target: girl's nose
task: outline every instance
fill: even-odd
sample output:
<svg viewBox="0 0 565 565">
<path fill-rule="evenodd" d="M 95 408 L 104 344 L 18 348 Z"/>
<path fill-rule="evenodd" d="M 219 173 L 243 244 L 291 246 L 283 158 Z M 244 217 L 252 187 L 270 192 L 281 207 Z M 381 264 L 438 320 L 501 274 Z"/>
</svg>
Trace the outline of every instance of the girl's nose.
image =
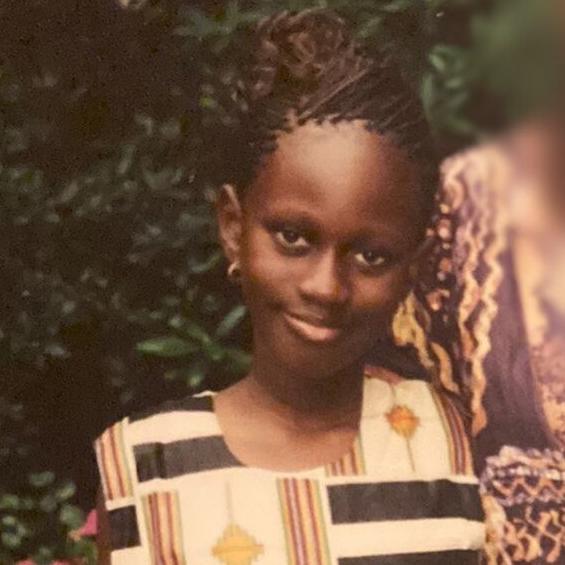
<svg viewBox="0 0 565 565">
<path fill-rule="evenodd" d="M 329 252 L 322 254 L 314 261 L 310 264 L 308 272 L 300 285 L 300 291 L 304 298 L 322 304 L 329 306 L 337 306 L 342 305 L 349 299 L 350 291 L 346 275 L 344 271 L 344 266 L 339 264 L 339 259 L 334 251 Z"/>
</svg>

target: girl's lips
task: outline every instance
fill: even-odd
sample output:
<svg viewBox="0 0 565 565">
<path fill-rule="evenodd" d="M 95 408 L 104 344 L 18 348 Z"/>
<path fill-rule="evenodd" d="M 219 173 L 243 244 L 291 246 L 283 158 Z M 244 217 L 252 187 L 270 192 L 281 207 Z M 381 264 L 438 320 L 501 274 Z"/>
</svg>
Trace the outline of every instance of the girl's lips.
<svg viewBox="0 0 565 565">
<path fill-rule="evenodd" d="M 321 343 L 327 343 L 335 340 L 343 333 L 341 328 L 325 326 L 322 322 L 309 322 L 301 318 L 295 316 L 291 314 L 285 313 L 284 317 L 290 328 L 302 338 L 312 342 Z"/>
</svg>

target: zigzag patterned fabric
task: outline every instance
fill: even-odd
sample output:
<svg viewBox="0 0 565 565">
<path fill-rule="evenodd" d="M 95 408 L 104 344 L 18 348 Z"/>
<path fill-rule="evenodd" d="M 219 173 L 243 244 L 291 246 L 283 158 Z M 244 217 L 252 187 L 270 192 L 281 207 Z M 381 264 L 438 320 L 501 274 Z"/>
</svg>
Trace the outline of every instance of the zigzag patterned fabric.
<svg viewBox="0 0 565 565">
<path fill-rule="evenodd" d="M 543 204 L 544 178 L 533 171 L 527 172 L 510 148 L 512 139 L 502 139 L 453 156 L 443 166 L 443 182 L 432 237 L 436 240 L 428 271 L 397 315 L 394 334 L 398 345 L 412 347 L 438 387 L 453 392 L 471 416 L 475 464 L 481 480 L 488 526 L 487 561 L 489 565 L 565 563 L 565 456 L 565 259 L 565 240 L 548 228 Z M 529 135 L 519 131 L 513 135 Z"/>
</svg>

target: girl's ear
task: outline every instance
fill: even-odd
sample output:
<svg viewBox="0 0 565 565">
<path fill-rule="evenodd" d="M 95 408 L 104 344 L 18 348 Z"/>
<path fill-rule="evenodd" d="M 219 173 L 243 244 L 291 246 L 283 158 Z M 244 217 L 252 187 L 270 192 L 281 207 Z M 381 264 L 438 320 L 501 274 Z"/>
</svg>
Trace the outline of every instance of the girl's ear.
<svg viewBox="0 0 565 565">
<path fill-rule="evenodd" d="M 226 256 L 230 263 L 239 262 L 242 229 L 243 215 L 239 199 L 233 186 L 228 184 L 224 184 L 221 189 L 216 204 L 216 210 L 219 229 L 219 233 L 220 241 Z"/>
</svg>

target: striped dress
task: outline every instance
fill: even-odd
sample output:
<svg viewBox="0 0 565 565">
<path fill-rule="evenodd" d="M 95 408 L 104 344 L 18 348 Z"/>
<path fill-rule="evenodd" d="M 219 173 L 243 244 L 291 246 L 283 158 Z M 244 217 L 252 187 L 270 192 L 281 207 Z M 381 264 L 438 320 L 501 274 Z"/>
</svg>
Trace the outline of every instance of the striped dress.
<svg viewBox="0 0 565 565">
<path fill-rule="evenodd" d="M 205 393 L 163 405 L 156 410 L 126 418 L 105 431 L 95 445 L 111 532 L 112 563 L 123 565 L 402 565 L 476 564 L 484 539 L 483 515 L 462 421 L 451 402 L 422 381 L 404 381 L 391 385 L 368 371 L 364 383 L 363 405 L 359 433 L 350 450 L 337 461 L 318 468 L 296 472 L 278 472 L 245 466 L 229 451 L 214 413 L 213 393 Z"/>
</svg>

